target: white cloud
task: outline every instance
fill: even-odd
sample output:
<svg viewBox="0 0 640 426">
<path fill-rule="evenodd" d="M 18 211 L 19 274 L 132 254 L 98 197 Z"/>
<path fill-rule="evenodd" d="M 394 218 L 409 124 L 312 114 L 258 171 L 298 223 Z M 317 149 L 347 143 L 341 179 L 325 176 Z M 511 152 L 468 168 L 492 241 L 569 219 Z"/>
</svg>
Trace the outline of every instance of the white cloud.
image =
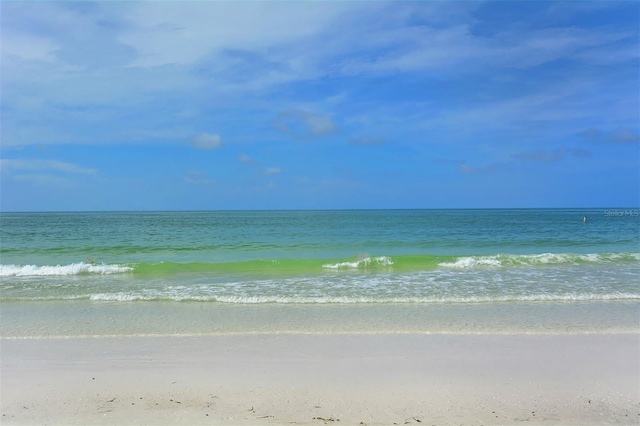
<svg viewBox="0 0 640 426">
<path fill-rule="evenodd" d="M 610 86 L 611 91 L 597 92 L 598 82 L 577 78 L 571 81 L 549 82 L 539 90 L 523 94 L 509 95 L 497 99 L 493 98 L 468 104 L 457 104 L 449 108 L 443 107 L 431 112 L 419 115 L 415 119 L 415 126 L 428 131 L 447 132 L 451 135 L 462 136 L 462 140 L 467 140 L 482 131 L 522 131 L 531 135 L 531 125 L 538 124 L 568 126 L 575 122 L 586 121 L 603 122 L 602 104 L 610 105 L 610 111 L 617 111 L 616 102 L 627 97 L 635 97 L 634 93 L 626 93 L 622 95 L 614 90 L 614 86 Z M 627 120 L 621 111 L 616 113 L 615 120 Z"/>
<path fill-rule="evenodd" d="M 272 175 L 281 174 L 282 172 L 281 168 L 277 167 L 274 167 L 270 168 L 266 168 L 265 170 L 265 174 L 268 175 Z"/>
<path fill-rule="evenodd" d="M 286 133 L 297 139 L 306 139 L 325 136 L 335 133 L 339 130 L 338 127 L 329 116 L 323 115 L 318 115 L 305 110 L 296 109 L 282 112 L 271 121 L 272 126 L 281 132 Z"/>
<path fill-rule="evenodd" d="M 0 159 L 0 166 L 4 172 L 5 170 L 34 171 L 46 171 L 46 170 L 59 172 L 69 174 L 85 174 L 89 175 L 98 173 L 95 169 L 87 168 L 70 163 L 54 160 L 13 159 Z"/>
<path fill-rule="evenodd" d="M 51 187 L 68 187 L 73 185 L 75 181 L 61 176 L 41 173 L 33 173 L 31 174 L 19 174 L 12 176 L 12 179 L 16 181 L 30 183 L 34 185 L 40 186 Z"/>
<path fill-rule="evenodd" d="M 242 153 L 237 156 L 239 162 L 246 164 L 256 164 L 258 163 L 254 160 L 248 155 L 244 153 Z"/>
<path fill-rule="evenodd" d="M 471 12 L 480 6 L 474 2 L 186 2 L 112 2 L 79 4 L 63 2 L 3 2 L 2 32 L 3 104 L 9 106 L 3 116 L 4 146 L 63 143 L 102 144 L 187 139 L 193 127 L 189 119 L 179 119 L 173 105 L 190 105 L 196 117 L 217 112 L 231 90 L 238 103 L 268 106 L 276 111 L 286 108 L 263 96 L 285 83 L 308 81 L 318 78 L 358 75 L 365 77 L 403 73 L 438 73 L 449 82 L 452 75 L 479 71 L 504 78 L 504 71 L 532 67 L 560 59 L 605 64 L 637 58 L 638 44 L 635 35 L 602 27 L 537 27 L 514 21 L 482 36 L 473 29 L 479 18 Z M 596 109 L 561 102 L 550 82 L 550 90 L 532 95 L 517 94 L 517 99 L 439 108 L 428 119 L 450 129 L 499 126 L 522 117 L 551 120 L 586 117 Z M 272 123 L 275 128 L 300 140 L 337 133 L 336 116 L 342 125 L 358 114 L 355 90 L 327 108 L 327 101 L 309 108 L 283 112 Z M 79 122 L 87 123 L 91 117 L 93 129 L 127 121 L 127 125 L 88 139 Z M 219 134 L 190 142 L 195 148 L 214 149 L 223 146 Z M 151 110 L 161 104 L 169 119 L 161 124 Z M 598 87 L 585 89 L 590 93 L 606 93 Z M 85 48 L 95 44 L 98 48 L 88 56 Z M 310 113 L 330 109 L 333 115 Z M 353 106 L 346 115 L 336 110 Z M 559 74 L 558 86 L 566 85 Z M 407 117 L 400 114 L 397 121 L 406 121 Z M 374 121 L 393 119 L 377 116 Z M 370 104 L 360 110 L 372 111 Z M 118 58 L 106 62 L 99 58 Z"/>
<path fill-rule="evenodd" d="M 458 167 L 458 172 L 464 174 L 480 174 L 500 172 L 518 168 L 519 162 L 524 161 L 539 163 L 552 163 L 561 161 L 570 156 L 580 158 L 590 157 L 591 153 L 583 149 L 560 148 L 551 150 L 543 149 L 523 152 L 511 155 L 509 162 L 493 162 L 485 166 L 474 166 L 464 163 Z"/>
<path fill-rule="evenodd" d="M 210 150 L 220 148 L 223 144 L 222 140 L 220 136 L 216 134 L 203 133 L 195 137 L 191 142 L 192 146 L 198 149 L 206 150 Z"/>
<path fill-rule="evenodd" d="M 205 185 L 210 184 L 215 182 L 209 178 L 207 172 L 199 171 L 197 170 L 187 171 L 183 178 L 183 182 L 193 185 Z"/>
<path fill-rule="evenodd" d="M 534 67 L 560 59 L 598 61 L 592 51 L 603 52 L 611 49 L 612 44 L 625 40 L 634 41 L 636 37 L 633 33 L 601 29 L 557 28 L 548 28 L 532 30 L 520 28 L 516 25 L 499 33 L 489 36 L 478 36 L 471 31 L 470 25 L 463 23 L 452 23 L 447 27 L 412 26 L 403 21 L 397 28 L 378 28 L 369 25 L 365 37 L 372 42 L 359 51 L 353 50 L 351 55 L 339 64 L 340 71 L 348 75 L 369 75 L 424 71 L 462 74 L 489 69 L 518 69 Z M 625 48 L 614 47 L 617 54 L 608 56 L 608 61 L 627 60 L 635 52 L 637 58 L 637 41 L 634 46 Z"/>
<path fill-rule="evenodd" d="M 10 30 L 6 30 L 2 32 L 2 53 L 3 59 L 12 56 L 21 60 L 27 61 L 56 62 L 55 52 L 61 47 L 51 39 L 26 33 L 20 33 Z"/>
<path fill-rule="evenodd" d="M 624 39 L 635 41 L 635 35 L 600 28 L 587 31 L 577 28 L 551 27 L 533 30 L 514 22 L 499 33 L 480 36 L 470 29 L 477 19 L 468 15 L 479 5 L 456 2 L 450 4 L 416 2 L 398 5 L 385 2 L 169 2 L 94 3 L 85 8 L 54 2 L 31 6 L 5 5 L 3 24 L 3 51 L 19 57 L 54 61 L 54 55 L 75 50 L 75 57 L 83 56 L 78 42 L 88 41 L 100 47 L 100 57 L 116 57 L 132 68 L 170 66 L 181 68 L 206 64 L 207 70 L 216 77 L 216 86 L 248 90 L 293 81 L 334 74 L 370 74 L 432 70 L 467 72 L 488 66 L 520 68 L 534 66 L 568 56 L 584 57 L 588 48 L 608 48 L 611 43 Z M 238 85 L 234 71 L 239 58 L 231 52 L 244 52 L 266 64 L 273 64 L 269 71 Z M 23 27 L 49 30 L 28 33 Z M 625 49 L 622 57 L 627 58 L 631 50 Z"/>
<path fill-rule="evenodd" d="M 591 155 L 588 151 L 581 149 L 576 149 L 560 148 L 553 150 L 543 150 L 529 151 L 516 154 L 512 156 L 514 159 L 521 160 L 538 162 L 549 163 L 563 160 L 569 155 L 581 158 L 589 157 Z"/>
<path fill-rule="evenodd" d="M 508 170 L 508 165 L 504 163 L 493 163 L 482 167 L 477 167 L 466 164 L 461 165 L 458 169 L 459 172 L 465 174 L 491 173 L 493 173 Z"/>
<path fill-rule="evenodd" d="M 130 6 L 127 16 L 131 24 L 119 37 L 120 41 L 132 47 L 139 53 L 132 65 L 148 67 L 169 64 L 192 64 L 226 49 L 250 49 L 262 50 L 281 44 L 291 44 L 295 41 L 321 32 L 345 10 L 354 7 L 350 4 L 311 2 L 294 3 L 290 2 L 137 2 Z"/>
<path fill-rule="evenodd" d="M 594 48 L 607 50 L 611 49 L 610 45 L 625 39 L 634 40 L 634 34 L 617 31 L 595 30 L 587 30 L 576 28 L 564 28 L 560 27 L 535 30 L 524 33 L 513 31 L 499 35 L 496 39 L 494 48 L 497 55 L 495 65 L 519 68 L 533 67 L 560 59 L 582 59 L 590 57 L 589 53 Z"/>
<path fill-rule="evenodd" d="M 2 174 L 14 181 L 30 183 L 34 185 L 48 187 L 68 188 L 73 186 L 78 183 L 79 175 L 87 177 L 98 173 L 95 169 L 87 168 L 71 163 L 54 160 L 22 159 L 0 159 L 0 170 Z"/>
<path fill-rule="evenodd" d="M 593 128 L 581 132 L 581 136 L 590 142 L 596 143 L 615 144 L 636 144 L 640 142 L 640 136 L 637 132 L 627 128 L 621 128 L 621 127 L 609 132 L 604 132 Z"/>
</svg>

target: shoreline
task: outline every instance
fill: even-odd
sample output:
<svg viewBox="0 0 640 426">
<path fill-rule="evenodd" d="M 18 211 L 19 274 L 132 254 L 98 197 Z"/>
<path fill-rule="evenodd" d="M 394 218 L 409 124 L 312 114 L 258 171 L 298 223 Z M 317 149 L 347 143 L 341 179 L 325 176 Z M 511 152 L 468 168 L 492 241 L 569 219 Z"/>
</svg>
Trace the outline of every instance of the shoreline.
<svg viewBox="0 0 640 426">
<path fill-rule="evenodd" d="M 436 424 L 586 424 L 639 424 L 640 413 L 640 334 L 466 334 L 251 334 L 243 333 L 234 335 L 36 339 L 0 339 L 2 400 L 0 423 L 5 424 L 315 424 Z"/>
<path fill-rule="evenodd" d="M 38 301 L 0 302 L 2 313 L 2 329 L 0 338 L 24 338 L 106 336 L 202 336 L 285 333 L 352 334 L 364 333 L 385 334 L 525 334 L 632 333 L 640 331 L 640 304 L 638 300 L 626 301 L 549 302 L 430 304 L 377 303 L 367 304 L 231 304 L 188 302 L 90 302 L 81 301 Z"/>
<path fill-rule="evenodd" d="M 515 331 L 474 331 L 470 332 L 442 331 L 353 331 L 346 330 L 342 331 L 303 331 L 293 330 L 248 332 L 244 331 L 228 331 L 205 333 L 161 334 L 128 334 L 124 335 L 116 334 L 80 335 L 38 335 L 16 336 L 0 336 L 0 341 L 17 341 L 96 340 L 103 339 L 107 340 L 142 339 L 180 339 L 256 337 L 299 336 L 318 337 L 343 336 L 423 336 L 480 337 L 484 336 L 503 337 L 526 336 L 530 337 L 593 336 L 621 336 L 640 335 L 640 330 L 633 329 L 620 330 L 574 331 L 546 331 L 542 332 L 536 331 L 529 332 Z"/>
</svg>

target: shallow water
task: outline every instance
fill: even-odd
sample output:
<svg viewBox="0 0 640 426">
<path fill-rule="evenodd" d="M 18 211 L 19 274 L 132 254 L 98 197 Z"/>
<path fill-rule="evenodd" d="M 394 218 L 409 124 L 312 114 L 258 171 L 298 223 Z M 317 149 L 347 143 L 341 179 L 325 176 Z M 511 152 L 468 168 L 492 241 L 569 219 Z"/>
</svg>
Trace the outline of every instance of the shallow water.
<svg viewBox="0 0 640 426">
<path fill-rule="evenodd" d="M 64 213 L 0 213 L 0 306 L 3 337 L 24 337 L 134 335 L 180 335 L 288 332 L 328 333 L 357 332 L 496 333 L 640 332 L 640 220 L 635 209 L 551 210 L 434 210 Z"/>
</svg>

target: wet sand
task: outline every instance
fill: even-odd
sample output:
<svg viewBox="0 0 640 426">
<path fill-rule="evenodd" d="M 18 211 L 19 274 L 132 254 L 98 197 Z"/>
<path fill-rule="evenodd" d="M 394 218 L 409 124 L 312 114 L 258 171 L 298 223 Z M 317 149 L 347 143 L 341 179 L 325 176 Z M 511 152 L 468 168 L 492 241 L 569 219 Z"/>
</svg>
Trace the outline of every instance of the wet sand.
<svg viewBox="0 0 640 426">
<path fill-rule="evenodd" d="M 491 335 L 355 334 L 243 334 L 193 337 L 122 337 L 35 339 L 0 339 L 1 424 L 126 424 L 145 425 L 168 424 L 312 424 L 427 424 L 431 425 L 466 424 L 640 424 L 640 334 Z"/>
</svg>

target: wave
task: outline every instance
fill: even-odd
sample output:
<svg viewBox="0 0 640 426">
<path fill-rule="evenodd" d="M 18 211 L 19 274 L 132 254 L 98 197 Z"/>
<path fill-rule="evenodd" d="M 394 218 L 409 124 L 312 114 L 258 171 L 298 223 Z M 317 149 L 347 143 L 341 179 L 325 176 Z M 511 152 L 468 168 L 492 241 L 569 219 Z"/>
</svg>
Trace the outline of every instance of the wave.
<svg viewBox="0 0 640 426">
<path fill-rule="evenodd" d="M 452 261 L 438 263 L 440 267 L 455 268 L 491 267 L 553 265 L 568 265 L 591 264 L 614 263 L 623 263 L 636 261 L 640 261 L 640 253 L 602 253 L 594 254 L 552 253 L 541 253 L 543 254 L 523 255 L 513 255 L 501 254 L 486 256 L 471 256 L 459 257 Z"/>
<path fill-rule="evenodd" d="M 228 304 L 245 304 L 249 305 L 272 304 L 315 304 L 319 305 L 338 304 L 471 304 L 498 303 L 575 302 L 620 301 L 640 301 L 640 293 L 625 293 L 619 292 L 603 294 L 590 293 L 578 294 L 571 293 L 557 294 L 504 295 L 496 296 L 460 296 L 438 297 L 423 297 L 401 296 L 397 297 L 333 296 L 314 297 L 310 296 L 255 296 L 213 295 L 203 296 L 184 294 L 146 294 L 131 292 L 117 292 L 115 293 L 102 293 L 80 296 L 80 295 L 14 298 L 9 299 L 16 301 L 74 301 L 85 300 L 109 302 L 204 302 Z M 0 297 L 0 300 L 9 300 Z"/>
<path fill-rule="evenodd" d="M 412 255 L 376 256 L 362 256 L 344 259 L 297 259 L 293 258 L 271 259 L 261 259 L 231 262 L 145 262 L 122 264 L 100 264 L 74 263 L 67 265 L 0 265 L 0 277 L 59 276 L 134 273 L 140 275 L 171 275 L 181 273 L 248 274 L 271 275 L 298 275 L 349 272 L 397 272 L 428 271 L 437 269 L 510 268 L 516 267 L 569 266 L 593 264 L 624 264 L 640 262 L 640 252 L 624 252 L 622 253 L 596 253 L 586 254 L 564 253 L 550 253 L 519 255 L 507 254 L 468 256 Z"/>
<path fill-rule="evenodd" d="M 67 276 L 76 275 L 99 274 L 103 275 L 110 274 L 117 274 L 132 271 L 134 268 L 130 266 L 120 265 L 95 264 L 83 263 L 73 263 L 68 265 L 43 266 L 29 265 L 0 265 L 0 277 L 17 277 L 40 276 Z"/>
<path fill-rule="evenodd" d="M 365 268 L 375 266 L 380 266 L 384 267 L 393 265 L 394 263 L 391 258 L 387 256 L 371 257 L 361 257 L 355 260 L 342 261 L 335 263 L 327 263 L 322 265 L 323 268 L 332 269 L 354 269 Z"/>
</svg>

